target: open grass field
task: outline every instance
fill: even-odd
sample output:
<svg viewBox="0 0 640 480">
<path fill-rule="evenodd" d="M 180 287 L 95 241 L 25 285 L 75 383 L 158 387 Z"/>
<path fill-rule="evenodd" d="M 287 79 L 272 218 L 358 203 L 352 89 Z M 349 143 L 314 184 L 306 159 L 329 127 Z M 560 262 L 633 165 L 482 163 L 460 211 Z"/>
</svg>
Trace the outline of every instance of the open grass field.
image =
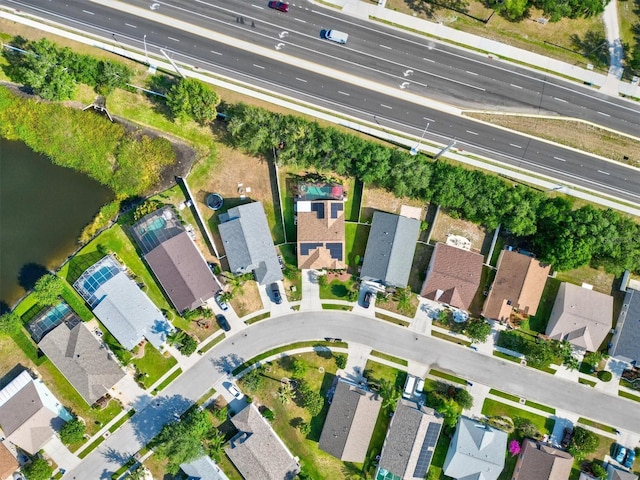
<svg viewBox="0 0 640 480">
<path fill-rule="evenodd" d="M 508 115 L 500 114 L 468 113 L 467 115 L 480 120 L 551 141 L 636 167 L 640 167 L 640 158 L 637 154 L 638 146 L 638 140 L 611 132 L 605 129 L 576 121 Z"/>
</svg>

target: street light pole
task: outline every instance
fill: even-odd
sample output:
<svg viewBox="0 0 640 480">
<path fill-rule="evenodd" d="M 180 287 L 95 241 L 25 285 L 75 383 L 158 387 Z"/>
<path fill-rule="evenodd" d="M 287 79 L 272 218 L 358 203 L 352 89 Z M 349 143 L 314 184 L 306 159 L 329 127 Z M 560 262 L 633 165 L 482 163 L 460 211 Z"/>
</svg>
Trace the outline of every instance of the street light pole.
<svg viewBox="0 0 640 480">
<path fill-rule="evenodd" d="M 145 57 L 147 64 L 150 64 L 148 54 L 146 40 L 146 35 L 147 37 L 146 33 L 143 37 L 143 41 L 145 53 Z"/>
<path fill-rule="evenodd" d="M 430 122 L 428 122 L 417 145 L 411 148 L 409 153 L 413 156 L 417 155 L 418 152 L 421 145 L 421 143 L 430 125 Z"/>
</svg>

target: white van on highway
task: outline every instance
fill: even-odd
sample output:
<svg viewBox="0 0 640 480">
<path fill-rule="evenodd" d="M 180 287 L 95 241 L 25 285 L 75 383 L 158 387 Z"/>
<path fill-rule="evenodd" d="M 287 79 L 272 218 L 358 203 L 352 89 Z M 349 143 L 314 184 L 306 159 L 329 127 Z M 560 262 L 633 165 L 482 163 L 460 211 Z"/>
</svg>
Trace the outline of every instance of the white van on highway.
<svg viewBox="0 0 640 480">
<path fill-rule="evenodd" d="M 326 31 L 325 36 L 326 39 L 342 44 L 346 44 L 349 36 L 347 33 L 341 32 L 333 29 L 331 30 Z"/>
</svg>

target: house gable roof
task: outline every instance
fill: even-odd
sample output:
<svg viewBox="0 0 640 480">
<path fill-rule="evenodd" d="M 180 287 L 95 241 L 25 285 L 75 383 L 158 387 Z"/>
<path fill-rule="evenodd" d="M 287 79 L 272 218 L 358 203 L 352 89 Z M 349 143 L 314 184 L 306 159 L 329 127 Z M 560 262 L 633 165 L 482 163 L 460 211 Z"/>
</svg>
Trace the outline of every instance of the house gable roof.
<svg viewBox="0 0 640 480">
<path fill-rule="evenodd" d="M 483 317 L 507 322 L 513 309 L 517 309 L 528 315 L 535 315 L 550 269 L 550 265 L 544 265 L 539 261 L 529 256 L 513 251 L 503 250 L 498 261 L 498 266 L 495 280 L 489 293 L 482 312 Z"/>
<path fill-rule="evenodd" d="M 607 467 L 607 480 L 638 480 L 638 476 L 630 472 L 617 468 L 610 463 L 609 463 Z"/>
<path fill-rule="evenodd" d="M 416 245 L 420 231 L 420 224 L 418 220 L 384 212 L 376 211 L 373 216 L 372 224 L 367 243 L 361 274 L 362 279 L 377 281 L 386 285 L 403 288 L 407 286 Z"/>
<path fill-rule="evenodd" d="M 145 256 L 146 260 L 161 284 L 165 292 L 178 312 L 189 310 L 199 307 L 216 294 L 220 289 L 213 276 L 211 270 L 187 232 L 183 232 L 161 243 Z"/>
<path fill-rule="evenodd" d="M 0 442 L 0 480 L 5 480 L 9 479 L 14 472 L 18 469 L 19 465 L 17 460 L 4 444 Z"/>
<path fill-rule="evenodd" d="M 316 200 L 312 201 L 298 201 L 296 205 L 297 211 L 297 251 L 298 269 L 320 269 L 324 268 L 337 269 L 346 268 L 344 245 L 345 235 L 344 201 L 340 200 Z"/>
<path fill-rule="evenodd" d="M 383 400 L 375 393 L 363 389 L 358 386 L 339 378 L 337 383 L 331 404 L 320 436 L 319 445 L 320 449 L 344 461 L 360 462 L 364 461 L 368 447 Z"/>
<path fill-rule="evenodd" d="M 239 432 L 230 442 L 229 446 L 224 450 L 245 479 L 278 480 L 286 480 L 293 479 L 299 471 L 299 465 L 288 449 L 263 418 L 254 404 L 250 404 L 230 419 Z"/>
<path fill-rule="evenodd" d="M 464 310 L 468 310 L 480 284 L 484 259 L 482 255 L 477 253 L 455 247 L 441 243 L 437 243 L 433 252 L 427 271 L 427 275 L 422 287 L 420 295 L 425 298 L 438 301 Z"/>
<path fill-rule="evenodd" d="M 187 480 L 229 480 L 227 476 L 209 456 L 204 455 L 189 462 L 184 463 L 180 465 L 181 470 L 187 475 Z"/>
<path fill-rule="evenodd" d="M 218 226 L 231 271 L 236 274 L 253 271 L 257 282 L 262 285 L 282 280 L 282 271 L 277 256 L 263 207 L 261 202 L 253 202 L 229 209 L 225 214 L 220 215 L 221 224 Z"/>
<path fill-rule="evenodd" d="M 640 363 L 640 291 L 629 288 L 626 293 L 616 326 L 616 332 L 612 341 L 613 345 L 610 351 L 611 355 L 626 361 Z"/>
<path fill-rule="evenodd" d="M 608 295 L 575 285 L 563 282 L 560 286 L 550 317 L 546 331 L 546 335 L 553 339 L 560 340 L 566 340 L 576 347 L 596 352 L 612 327 L 613 297 Z"/>
<path fill-rule="evenodd" d="M 448 450 L 444 464 L 443 473 L 453 478 L 460 479 L 497 480 L 504 467 L 507 442 L 507 434 L 502 431 L 475 421 L 465 417 L 460 417 L 457 428 Z"/>
<path fill-rule="evenodd" d="M 38 346 L 60 371 L 87 403 L 91 405 L 104 395 L 108 393 L 109 389 L 125 376 L 124 372 L 82 322 L 72 326 L 66 323 L 62 323 L 46 335 L 40 342 Z"/>
<path fill-rule="evenodd" d="M 573 457 L 567 452 L 545 445 L 541 444 L 530 439 L 524 439 L 522 443 L 522 448 L 513 480 L 568 480 L 573 464 Z"/>
</svg>

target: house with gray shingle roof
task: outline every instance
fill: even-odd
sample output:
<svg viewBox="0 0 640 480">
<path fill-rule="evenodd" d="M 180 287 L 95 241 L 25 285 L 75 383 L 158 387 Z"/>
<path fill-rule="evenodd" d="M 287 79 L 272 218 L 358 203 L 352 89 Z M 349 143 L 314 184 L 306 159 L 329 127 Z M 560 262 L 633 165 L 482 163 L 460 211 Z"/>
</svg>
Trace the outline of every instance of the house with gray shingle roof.
<svg viewBox="0 0 640 480">
<path fill-rule="evenodd" d="M 260 413 L 254 404 L 250 403 L 242 410 L 232 417 L 231 421 L 239 432 L 230 441 L 229 445 L 224 451 L 245 479 L 250 480 L 256 479 L 265 480 L 289 480 L 295 478 L 300 469 L 298 462 Z"/>
<path fill-rule="evenodd" d="M 145 259 L 171 302 L 178 312 L 189 311 L 201 306 L 218 292 L 220 288 L 204 258 L 171 206 L 166 206 L 146 215 L 132 226 L 131 232 L 142 252 Z"/>
<path fill-rule="evenodd" d="M 263 285 L 278 281 L 283 279 L 282 271 L 277 256 L 262 203 L 257 201 L 232 208 L 219 216 L 221 222 L 218 228 L 225 250 L 230 270 L 234 274 L 241 274 L 253 272 L 259 285 Z"/>
<path fill-rule="evenodd" d="M 229 480 L 225 473 L 220 468 L 209 456 L 204 455 L 189 462 L 185 462 L 179 466 L 186 476 L 187 474 L 187 480 Z"/>
<path fill-rule="evenodd" d="M 607 480 L 638 480 L 638 476 L 628 471 L 620 469 L 609 463 L 607 466 Z"/>
<path fill-rule="evenodd" d="M 550 317 L 545 334 L 551 339 L 570 342 L 575 348 L 590 351 L 597 351 L 612 327 L 613 305 L 613 297 L 593 290 L 584 286 L 579 286 L 563 282 L 560 286 Z"/>
<path fill-rule="evenodd" d="M 455 433 L 452 439 L 444 462 L 443 471 L 445 475 L 455 479 L 474 480 L 497 480 L 504 467 L 507 448 L 507 433 L 466 417 L 460 417 Z"/>
<path fill-rule="evenodd" d="M 64 322 L 48 333 L 39 343 L 38 346 L 90 406 L 99 399 L 108 393 L 111 388 L 125 376 L 124 372 L 112 357 L 110 353 L 93 335 L 83 323 L 71 324 Z"/>
<path fill-rule="evenodd" d="M 364 461 L 382 403 L 382 400 L 377 393 L 365 389 L 358 385 L 339 378 L 337 382 L 331 403 L 321 434 L 319 442 L 319 448 L 324 451 L 343 461 L 360 463 Z"/>
<path fill-rule="evenodd" d="M 522 447 L 517 460 L 512 480 L 568 480 L 572 469 L 574 459 L 568 452 L 553 447 L 527 438 L 522 441 Z"/>
<path fill-rule="evenodd" d="M 432 457 L 441 429 L 443 421 L 442 416 L 436 414 L 433 409 L 419 405 L 411 401 L 400 399 L 391 420 L 380 457 L 376 479 L 413 480 L 421 480 L 425 478 L 430 465 Z"/>
<path fill-rule="evenodd" d="M 624 299 L 622 308 L 619 314 L 616 329 L 609 352 L 612 357 L 631 363 L 640 364 L 640 291 L 630 288 L 628 288 Z"/>
<path fill-rule="evenodd" d="M 32 378 L 27 370 L 23 371 L 4 388 L 0 392 L 0 427 L 8 441 L 32 455 L 36 453 L 49 441 L 65 422 L 71 420 L 71 416 L 41 380 Z"/>
<path fill-rule="evenodd" d="M 420 221 L 412 218 L 384 212 L 376 211 L 373 216 L 371 228 L 367 243 L 363 264 L 360 275 L 363 280 L 376 282 L 386 286 L 403 288 L 407 287 L 417 241 L 420 233 Z"/>
</svg>

